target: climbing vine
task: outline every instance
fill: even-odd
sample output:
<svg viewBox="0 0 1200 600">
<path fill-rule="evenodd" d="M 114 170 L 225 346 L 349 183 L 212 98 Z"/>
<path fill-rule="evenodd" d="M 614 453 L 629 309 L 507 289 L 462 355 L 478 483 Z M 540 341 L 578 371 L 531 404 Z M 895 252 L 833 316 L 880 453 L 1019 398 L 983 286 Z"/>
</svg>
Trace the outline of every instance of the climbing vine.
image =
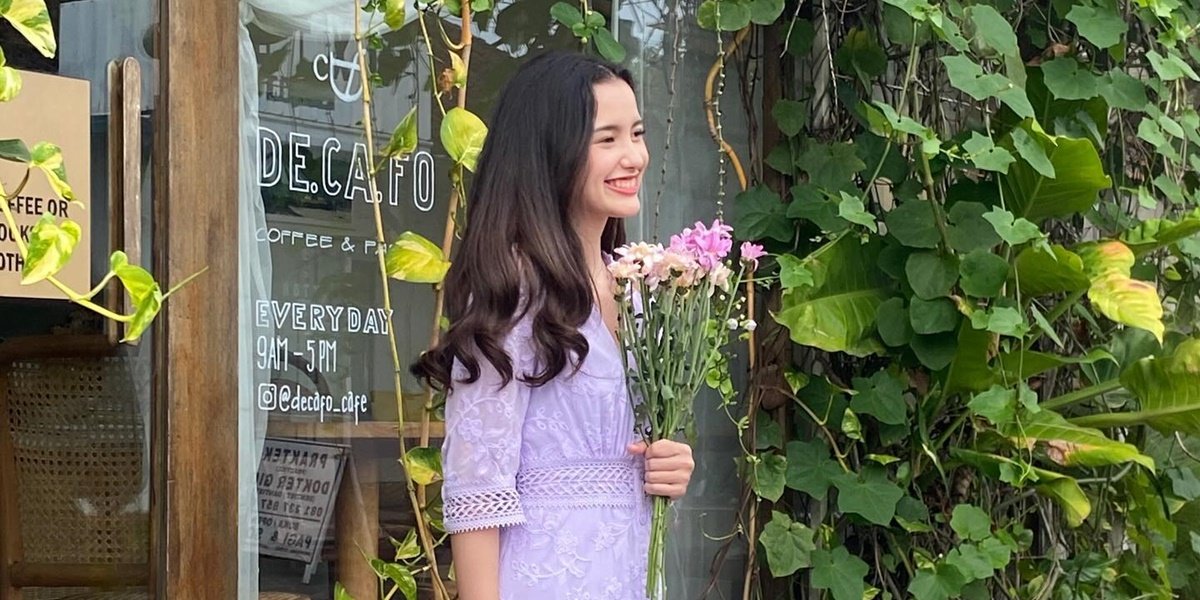
<svg viewBox="0 0 1200 600">
<path fill-rule="evenodd" d="M 745 408 L 743 473 L 750 494 L 737 537 L 751 549 L 744 597 L 863 598 L 1152 598 L 1196 595 L 1198 464 L 1190 448 L 1200 429 L 1200 341 L 1194 337 L 1200 270 L 1200 175 L 1196 32 L 1200 17 L 1195 2 L 944 2 L 897 0 L 840 3 L 705 0 L 696 15 L 700 26 L 778 41 L 750 60 L 777 61 L 788 74 L 777 97 L 765 97 L 767 124 L 780 140 L 753 169 L 755 182 L 732 202 L 736 233 L 775 250 L 777 279 L 762 290 L 763 304 L 793 350 L 760 354 L 745 394 L 724 388 L 725 402 Z M 760 351 L 778 342 L 760 330 Z M 763 408 L 768 395 L 784 399 L 777 409 Z"/>
</svg>

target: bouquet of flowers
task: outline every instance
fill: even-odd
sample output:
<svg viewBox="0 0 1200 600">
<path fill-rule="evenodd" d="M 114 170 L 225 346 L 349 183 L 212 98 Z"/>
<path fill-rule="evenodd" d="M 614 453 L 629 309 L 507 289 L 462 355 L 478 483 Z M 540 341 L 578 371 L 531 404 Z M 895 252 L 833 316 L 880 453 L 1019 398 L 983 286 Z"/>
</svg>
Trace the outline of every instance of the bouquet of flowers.
<svg viewBox="0 0 1200 600">
<path fill-rule="evenodd" d="M 761 245 L 742 243 L 736 271 L 727 258 L 733 247 L 732 228 L 718 220 L 708 227 L 699 222 L 671 238 L 670 245 L 633 243 L 614 250 L 619 257 L 608 266 L 617 281 L 621 345 L 635 411 L 647 444 L 674 436 L 692 427 L 694 399 L 710 372 L 721 360 L 721 350 L 733 330 L 753 330 L 755 324 L 740 313 L 743 299 L 736 293 L 743 278 L 753 271 L 764 252 Z M 664 566 L 668 498 L 655 496 L 648 561 L 647 598 L 658 598 L 665 587 Z"/>
</svg>

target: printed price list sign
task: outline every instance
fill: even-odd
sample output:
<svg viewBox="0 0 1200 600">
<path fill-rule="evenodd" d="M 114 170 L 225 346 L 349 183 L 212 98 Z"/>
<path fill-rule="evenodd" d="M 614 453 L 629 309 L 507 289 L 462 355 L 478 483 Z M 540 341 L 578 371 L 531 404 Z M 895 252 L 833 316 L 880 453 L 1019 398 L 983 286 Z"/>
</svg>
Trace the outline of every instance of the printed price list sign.
<svg viewBox="0 0 1200 600">
<path fill-rule="evenodd" d="M 271 438 L 266 438 L 257 478 L 259 513 L 259 540 L 260 554 L 300 560 L 315 565 L 334 507 L 348 449 L 344 446 L 312 442 Z"/>
</svg>

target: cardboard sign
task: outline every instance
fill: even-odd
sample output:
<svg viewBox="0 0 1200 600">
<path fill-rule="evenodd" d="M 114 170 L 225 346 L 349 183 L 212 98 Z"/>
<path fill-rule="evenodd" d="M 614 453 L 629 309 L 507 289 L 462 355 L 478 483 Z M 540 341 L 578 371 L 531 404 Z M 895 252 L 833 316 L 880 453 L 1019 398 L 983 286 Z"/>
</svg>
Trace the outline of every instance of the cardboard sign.
<svg viewBox="0 0 1200 600">
<path fill-rule="evenodd" d="M 261 554 L 299 560 L 313 565 L 317 562 L 326 531 L 332 515 L 347 452 L 346 446 L 292 440 L 266 438 L 257 477 L 259 512 L 259 541 Z"/>
<path fill-rule="evenodd" d="M 91 147 L 89 81 L 22 71 L 23 89 L 12 101 L 0 104 L 0 139 L 21 139 L 30 149 L 43 140 L 61 147 L 67 178 L 77 200 L 90 209 L 90 188 Z M 69 203 L 54 194 L 42 171 L 33 170 L 24 188 L 10 203 L 18 230 L 12 232 L 7 223 L 0 219 L 0 297 L 66 299 L 61 292 L 46 281 L 27 286 L 20 285 L 23 264 L 14 236 L 19 235 L 24 239 L 42 214 L 51 214 L 59 220 L 68 218 L 79 224 L 82 234 L 75 251 L 65 268 L 55 277 L 82 294 L 91 287 L 90 269 L 92 240 L 90 211 Z M 8 196 L 14 194 L 26 172 L 25 166 L 10 161 L 0 161 L 0 183 Z"/>
</svg>

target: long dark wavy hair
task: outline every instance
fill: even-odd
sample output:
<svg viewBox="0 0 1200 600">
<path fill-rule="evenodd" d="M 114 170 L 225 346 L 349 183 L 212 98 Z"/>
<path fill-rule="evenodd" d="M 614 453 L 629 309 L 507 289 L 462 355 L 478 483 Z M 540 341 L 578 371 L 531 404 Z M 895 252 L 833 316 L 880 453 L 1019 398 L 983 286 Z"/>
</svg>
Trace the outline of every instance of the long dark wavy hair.
<svg viewBox="0 0 1200 600">
<path fill-rule="evenodd" d="M 551 52 L 524 63 L 501 93 L 477 167 L 467 204 L 469 223 L 445 281 L 446 311 L 450 326 L 438 345 L 423 353 L 410 372 L 440 390 L 453 389 L 452 368 L 456 358 L 469 372 L 464 384 L 480 378 L 480 355 L 494 367 L 506 385 L 515 377 L 532 386 L 544 385 L 572 363 L 575 370 L 589 352 L 588 342 L 578 330 L 593 310 L 593 288 L 580 241 L 569 221 L 570 208 L 582 185 L 595 118 L 594 84 L 619 79 L 634 87 L 630 72 L 619 66 L 584 54 Z M 516 322 L 532 309 L 532 337 L 538 372 L 513 374 L 513 359 L 504 352 L 503 340 Z M 602 251 L 608 252 L 625 242 L 622 220 L 609 218 L 602 239 Z"/>
</svg>

